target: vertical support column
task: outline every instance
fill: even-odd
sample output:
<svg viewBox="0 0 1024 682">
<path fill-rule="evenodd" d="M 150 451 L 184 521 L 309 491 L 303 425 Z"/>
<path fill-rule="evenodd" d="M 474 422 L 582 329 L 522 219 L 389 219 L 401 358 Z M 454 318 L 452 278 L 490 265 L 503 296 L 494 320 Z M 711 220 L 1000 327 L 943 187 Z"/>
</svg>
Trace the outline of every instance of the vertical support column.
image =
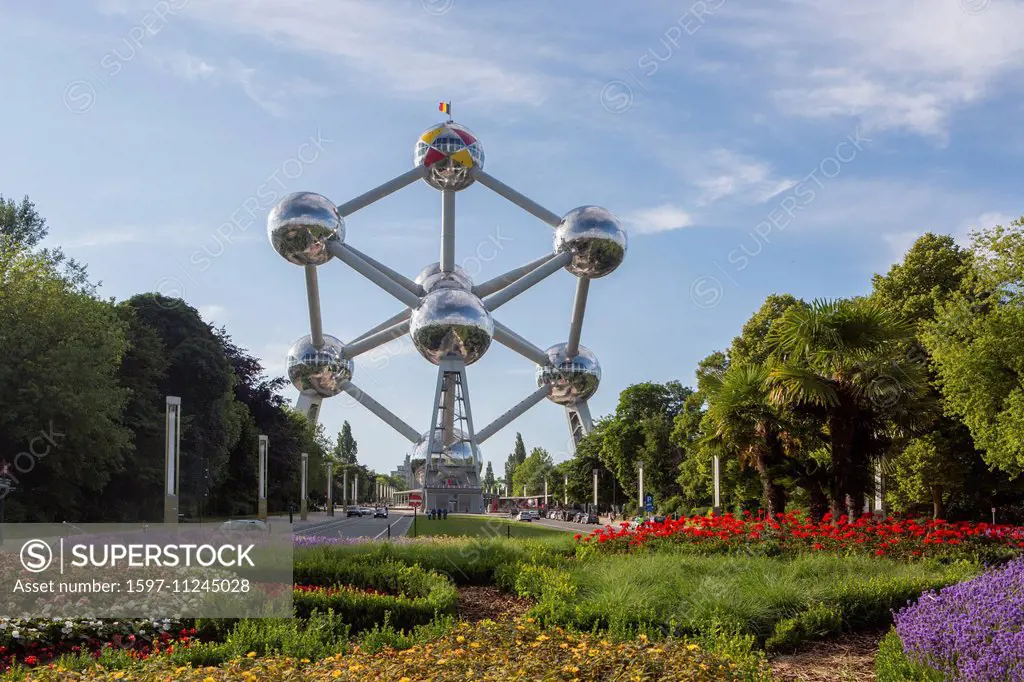
<svg viewBox="0 0 1024 682">
<path fill-rule="evenodd" d="M 342 501 L 343 506 L 347 506 L 350 504 L 349 499 L 348 472 L 348 467 L 346 466 L 343 471 L 343 486 L 342 490 L 343 494 Z"/>
<path fill-rule="evenodd" d="M 455 192 L 451 190 L 442 190 L 442 234 L 441 257 L 440 263 L 442 272 L 449 273 L 453 271 L 455 263 Z"/>
<path fill-rule="evenodd" d="M 445 371 L 443 381 L 443 407 L 442 438 L 441 449 L 451 445 L 454 441 L 454 426 L 456 389 L 455 374 Z"/>
<path fill-rule="evenodd" d="M 568 477 L 569 476 L 565 475 L 564 480 L 564 498 L 563 502 L 564 506 L 568 507 Z"/>
<path fill-rule="evenodd" d="M 646 519 L 646 510 L 644 492 L 644 468 L 642 460 L 638 460 L 638 499 L 642 518 Z"/>
<path fill-rule="evenodd" d="M 326 494 L 328 515 L 333 517 L 334 513 L 333 486 L 333 462 L 327 462 L 327 487 Z"/>
<path fill-rule="evenodd" d="M 874 514 L 882 516 L 887 516 L 887 510 L 884 495 L 885 489 L 884 468 L 884 458 L 880 458 L 875 465 L 875 485 Z"/>
<path fill-rule="evenodd" d="M 308 478 L 308 459 L 309 457 L 307 453 L 301 453 L 301 474 L 300 497 L 300 519 L 304 521 L 307 520 L 308 514 L 307 492 Z"/>
<path fill-rule="evenodd" d="M 319 414 L 323 398 L 319 396 L 312 396 L 301 392 L 296 403 L 296 411 L 305 416 L 310 423 L 315 425 L 318 421 Z"/>
<path fill-rule="evenodd" d="M 596 513 L 597 508 L 598 504 L 598 479 L 599 469 L 594 467 L 593 472 L 593 505 Z"/>
<path fill-rule="evenodd" d="M 547 476 L 544 481 L 544 501 L 545 509 L 548 505 L 549 500 L 548 487 L 548 481 Z"/>
<path fill-rule="evenodd" d="M 267 491 L 268 483 L 267 478 L 268 456 L 268 446 L 269 440 L 268 436 L 261 434 L 259 438 L 258 465 L 258 508 L 257 513 L 259 518 L 265 521 L 268 515 L 267 500 Z"/>
<path fill-rule="evenodd" d="M 177 525 L 178 521 L 180 490 L 179 486 L 180 478 L 180 444 L 181 398 L 177 396 L 167 396 L 165 403 L 165 474 L 164 507 L 164 523 Z"/>
<path fill-rule="evenodd" d="M 718 455 L 714 455 L 712 465 L 713 463 L 713 514 L 716 516 L 721 515 L 722 511 L 721 507 L 720 490 L 720 460 Z"/>
</svg>

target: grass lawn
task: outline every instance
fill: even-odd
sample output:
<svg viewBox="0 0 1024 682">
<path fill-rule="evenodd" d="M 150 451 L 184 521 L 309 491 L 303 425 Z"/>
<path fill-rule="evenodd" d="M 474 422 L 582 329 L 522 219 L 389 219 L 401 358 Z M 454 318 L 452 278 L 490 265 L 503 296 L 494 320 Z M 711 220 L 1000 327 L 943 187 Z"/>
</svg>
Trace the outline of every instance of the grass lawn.
<svg viewBox="0 0 1024 682">
<path fill-rule="evenodd" d="M 449 515 L 448 519 L 430 520 L 421 515 L 417 515 L 415 536 L 442 536 L 485 538 L 504 537 L 541 537 L 566 536 L 567 532 L 538 525 L 510 520 L 498 517 L 489 517 L 473 515 Z M 411 526 L 408 535 L 414 535 Z"/>
</svg>

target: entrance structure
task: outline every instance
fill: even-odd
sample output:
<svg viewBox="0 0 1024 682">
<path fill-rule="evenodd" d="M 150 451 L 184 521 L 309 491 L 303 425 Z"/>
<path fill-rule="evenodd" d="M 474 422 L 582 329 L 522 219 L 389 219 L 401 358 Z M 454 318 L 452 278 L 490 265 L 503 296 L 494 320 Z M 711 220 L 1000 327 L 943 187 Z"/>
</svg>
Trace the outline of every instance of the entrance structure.
<svg viewBox="0 0 1024 682">
<path fill-rule="evenodd" d="M 304 267 L 311 332 L 294 343 L 287 357 L 289 379 L 300 392 L 296 408 L 315 423 L 323 399 L 345 392 L 414 444 L 403 468 L 411 489 L 422 490 L 424 507 L 466 512 L 483 512 L 480 444 L 545 398 L 565 408 L 574 445 L 593 427 L 587 401 L 598 389 L 602 371 L 594 353 L 580 344 L 584 314 L 591 280 L 608 275 L 621 264 L 627 249 L 627 235 L 614 215 L 599 206 L 578 207 L 560 217 L 485 172 L 483 147 L 473 132 L 449 119 L 426 130 L 416 142 L 411 170 L 338 206 L 322 195 L 302 191 L 285 197 L 268 215 L 268 236 L 275 250 L 290 263 Z M 478 182 L 554 228 L 552 252 L 511 271 L 477 285 L 455 261 L 455 194 Z M 440 261 L 428 264 L 413 281 L 345 243 L 346 219 L 359 210 L 421 179 L 441 193 Z M 417 430 L 388 410 L 352 383 L 355 357 L 408 333 L 420 355 L 439 368 L 427 430 Z M 317 268 L 335 257 L 397 299 L 403 309 L 348 343 L 322 332 Z M 492 313 L 521 293 L 563 268 L 578 278 L 567 341 L 542 350 L 494 318 Z M 531 394 L 482 429 L 474 429 L 466 368 L 484 356 L 493 339 L 536 364 L 536 388 Z"/>
</svg>

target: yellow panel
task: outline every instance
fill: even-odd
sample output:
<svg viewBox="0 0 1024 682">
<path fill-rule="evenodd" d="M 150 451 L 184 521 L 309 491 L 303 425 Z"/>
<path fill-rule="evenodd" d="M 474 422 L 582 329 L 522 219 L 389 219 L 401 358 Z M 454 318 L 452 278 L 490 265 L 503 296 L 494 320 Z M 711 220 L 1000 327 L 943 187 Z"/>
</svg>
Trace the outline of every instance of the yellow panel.
<svg viewBox="0 0 1024 682">
<path fill-rule="evenodd" d="M 453 161 L 464 167 L 468 168 L 474 166 L 473 158 L 469 150 L 464 148 L 453 154 L 450 157 Z"/>
<path fill-rule="evenodd" d="M 427 144 L 431 143 L 445 130 L 446 126 L 442 125 L 437 126 L 437 127 L 426 132 L 421 136 L 420 141 L 421 141 Z"/>
</svg>

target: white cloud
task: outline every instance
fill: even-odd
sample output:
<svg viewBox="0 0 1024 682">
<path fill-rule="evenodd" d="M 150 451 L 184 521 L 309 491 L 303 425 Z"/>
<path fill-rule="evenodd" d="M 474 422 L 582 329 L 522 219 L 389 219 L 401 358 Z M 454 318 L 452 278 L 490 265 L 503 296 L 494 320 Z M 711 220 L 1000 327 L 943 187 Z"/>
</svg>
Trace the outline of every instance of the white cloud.
<svg viewBox="0 0 1024 682">
<path fill-rule="evenodd" d="M 198 311 L 203 320 L 209 323 L 214 323 L 223 324 L 226 318 L 226 310 L 225 306 L 214 304 L 203 305 L 198 307 Z"/>
<path fill-rule="evenodd" d="M 1024 44 L 1019 39 L 1017 27 L 1024 24 L 1024 1 L 1012 0 L 994 2 L 979 14 L 968 14 L 957 0 L 862 0 L 854 5 L 845 0 L 782 0 L 768 9 L 730 5 L 722 10 L 702 36 L 730 44 L 752 59 L 759 78 L 785 113 L 808 118 L 847 116 L 859 118 L 866 129 L 901 129 L 943 140 L 951 113 L 984 97 L 1009 74 L 1024 67 Z M 751 83 L 747 70 L 745 83 Z"/>
<path fill-rule="evenodd" d="M 1007 226 L 1018 217 L 1005 213 L 994 211 L 989 211 L 979 215 L 974 218 L 963 221 L 955 230 L 954 235 L 960 244 L 966 246 L 971 243 L 971 231 L 979 231 L 991 228 L 997 225 Z"/>
<path fill-rule="evenodd" d="M 883 240 L 890 246 L 892 259 L 896 261 L 900 260 L 923 233 L 919 231 L 905 231 L 907 232 L 889 233 L 882 235 Z"/>
<path fill-rule="evenodd" d="M 634 234 L 654 234 L 689 227 L 694 224 L 692 216 L 682 208 L 671 204 L 664 204 L 659 206 L 638 210 L 624 217 L 623 221 L 629 231 Z"/>
</svg>

